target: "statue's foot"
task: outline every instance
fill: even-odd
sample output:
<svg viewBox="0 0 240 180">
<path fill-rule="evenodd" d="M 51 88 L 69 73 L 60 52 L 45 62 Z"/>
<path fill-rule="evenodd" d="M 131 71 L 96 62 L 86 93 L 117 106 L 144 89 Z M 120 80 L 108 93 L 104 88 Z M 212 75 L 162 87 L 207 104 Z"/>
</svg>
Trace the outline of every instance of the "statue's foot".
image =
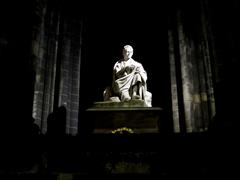
<svg viewBox="0 0 240 180">
<path fill-rule="evenodd" d="M 139 95 L 135 95 L 131 98 L 135 100 L 137 99 L 140 99 L 140 96 Z"/>
<path fill-rule="evenodd" d="M 130 96 L 129 98 L 127 97 L 126 99 L 125 97 L 123 101 L 126 102 L 130 101 L 131 100 Z"/>
<path fill-rule="evenodd" d="M 128 91 L 123 91 L 121 95 L 121 100 L 124 102 L 132 100 L 131 99 L 131 98 Z"/>
</svg>

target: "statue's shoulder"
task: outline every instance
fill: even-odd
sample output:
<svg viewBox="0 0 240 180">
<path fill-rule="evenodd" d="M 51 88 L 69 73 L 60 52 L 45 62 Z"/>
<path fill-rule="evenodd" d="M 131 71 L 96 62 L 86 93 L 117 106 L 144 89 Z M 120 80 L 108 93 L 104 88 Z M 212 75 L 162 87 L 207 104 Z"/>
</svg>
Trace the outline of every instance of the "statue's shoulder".
<svg viewBox="0 0 240 180">
<path fill-rule="evenodd" d="M 135 60 L 132 60 L 132 62 L 135 66 L 139 67 L 143 65 L 139 62 Z"/>
<path fill-rule="evenodd" d="M 116 61 L 114 65 L 114 69 L 121 63 L 122 59 L 120 59 Z"/>
</svg>

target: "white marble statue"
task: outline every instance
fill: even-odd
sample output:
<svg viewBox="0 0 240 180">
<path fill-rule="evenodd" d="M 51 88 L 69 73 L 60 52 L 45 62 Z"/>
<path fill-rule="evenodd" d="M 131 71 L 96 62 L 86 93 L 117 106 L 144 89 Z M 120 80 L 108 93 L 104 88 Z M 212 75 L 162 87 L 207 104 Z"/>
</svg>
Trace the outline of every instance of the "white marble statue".
<svg viewBox="0 0 240 180">
<path fill-rule="evenodd" d="M 152 103 L 152 94 L 148 91 L 147 90 L 147 74 L 141 63 L 138 62 L 133 59 L 132 58 L 133 54 L 133 50 L 132 46 L 128 45 L 125 45 L 123 49 L 123 58 L 117 61 L 115 64 L 113 68 L 113 74 L 112 87 L 107 87 L 104 92 L 104 100 L 108 102 L 108 100 L 117 102 L 118 101 L 124 102 L 132 100 L 144 100 L 146 105 L 146 106 L 150 107 L 152 106 L 151 101 Z"/>
</svg>

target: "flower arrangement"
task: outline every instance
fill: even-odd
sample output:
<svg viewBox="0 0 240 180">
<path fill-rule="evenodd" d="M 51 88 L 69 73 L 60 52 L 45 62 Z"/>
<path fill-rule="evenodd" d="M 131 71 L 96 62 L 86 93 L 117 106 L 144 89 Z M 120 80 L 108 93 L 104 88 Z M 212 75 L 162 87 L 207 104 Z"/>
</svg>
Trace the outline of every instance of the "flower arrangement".
<svg viewBox="0 0 240 180">
<path fill-rule="evenodd" d="M 108 173 L 117 174 L 131 173 L 144 174 L 149 174 L 150 172 L 150 165 L 146 163 L 142 162 L 133 162 L 121 161 L 119 162 L 111 163 L 107 163 L 105 166 L 105 168 Z"/>
<path fill-rule="evenodd" d="M 112 134 L 119 134 L 130 133 L 134 133 L 134 132 L 131 128 L 123 127 L 122 128 L 118 128 L 114 130 L 111 131 Z"/>
</svg>

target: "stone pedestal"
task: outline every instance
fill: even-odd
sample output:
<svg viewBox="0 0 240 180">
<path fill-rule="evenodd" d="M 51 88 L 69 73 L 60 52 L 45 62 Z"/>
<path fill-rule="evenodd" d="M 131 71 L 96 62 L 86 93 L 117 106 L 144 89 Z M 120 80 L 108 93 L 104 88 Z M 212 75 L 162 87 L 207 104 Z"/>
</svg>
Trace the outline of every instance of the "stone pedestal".
<svg viewBox="0 0 240 180">
<path fill-rule="evenodd" d="M 158 107 L 144 107 L 141 100 L 136 100 L 129 102 L 111 102 L 110 104 L 106 103 L 95 103 L 95 107 L 86 110 L 88 123 L 92 132 L 95 133 L 153 133 L 159 133 L 160 120 L 162 113 L 162 109 Z"/>
</svg>

